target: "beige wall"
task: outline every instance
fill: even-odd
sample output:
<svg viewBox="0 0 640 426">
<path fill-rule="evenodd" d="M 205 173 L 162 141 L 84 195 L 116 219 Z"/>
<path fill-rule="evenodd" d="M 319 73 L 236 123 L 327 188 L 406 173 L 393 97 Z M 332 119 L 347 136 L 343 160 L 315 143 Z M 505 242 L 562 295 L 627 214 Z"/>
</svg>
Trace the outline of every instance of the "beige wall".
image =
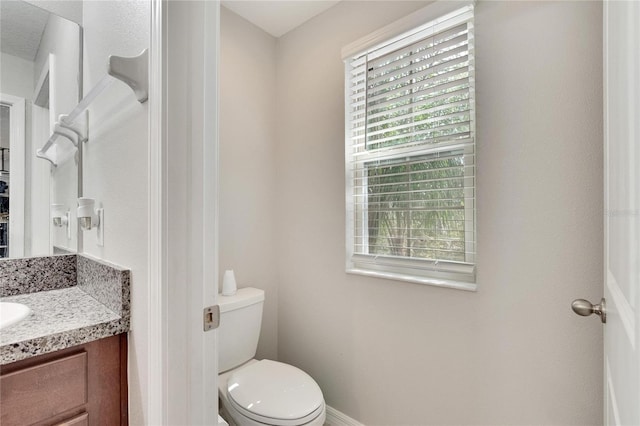
<svg viewBox="0 0 640 426">
<path fill-rule="evenodd" d="M 250 286 L 264 289 L 266 294 L 261 335 L 257 357 L 275 359 L 277 355 L 277 317 L 278 291 L 276 275 L 276 242 L 278 237 L 275 230 L 276 164 L 275 153 L 276 39 L 222 6 L 221 14 L 220 123 L 220 237 L 219 242 L 220 252 L 219 263 L 221 275 L 227 269 L 234 269 L 239 288 Z"/>
<path fill-rule="evenodd" d="M 479 2 L 476 9 L 478 170 L 478 291 L 474 293 L 345 274 L 343 68 L 339 50 L 345 45 L 422 6 L 420 2 L 342 2 L 278 40 L 277 157 L 277 242 L 279 287 L 278 314 L 278 358 L 307 370 L 320 383 L 329 404 L 368 425 L 433 424 L 597 424 L 602 422 L 602 326 L 596 319 L 576 317 L 568 307 L 577 296 L 598 300 L 602 293 L 602 14 L 599 2 Z"/>
</svg>

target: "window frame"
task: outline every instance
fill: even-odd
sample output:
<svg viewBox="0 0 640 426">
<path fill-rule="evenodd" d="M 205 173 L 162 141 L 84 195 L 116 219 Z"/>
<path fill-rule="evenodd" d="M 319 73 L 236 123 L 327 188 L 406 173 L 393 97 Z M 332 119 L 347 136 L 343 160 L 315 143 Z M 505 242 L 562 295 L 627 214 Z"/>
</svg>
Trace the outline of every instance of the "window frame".
<svg viewBox="0 0 640 426">
<path fill-rule="evenodd" d="M 461 150 L 464 161 L 464 172 L 465 222 L 471 224 L 472 230 L 468 231 L 465 225 L 465 262 L 443 261 L 383 255 L 371 255 L 355 253 L 356 238 L 362 239 L 362 246 L 367 247 L 368 231 L 368 214 L 365 202 L 362 207 L 357 208 L 354 180 L 367 178 L 366 167 L 361 168 L 358 177 L 353 162 L 352 130 L 351 121 L 352 110 L 351 103 L 351 60 L 364 52 L 377 49 L 381 46 L 391 45 L 403 39 L 408 39 L 406 47 L 418 41 L 412 39 L 410 34 L 420 32 L 426 27 L 425 23 L 437 25 L 444 16 L 464 8 L 469 8 L 473 11 L 474 1 L 438 1 L 403 18 L 343 48 L 342 55 L 345 65 L 345 152 L 346 200 L 346 273 L 452 288 L 470 291 L 477 291 L 475 278 L 477 255 L 477 225 L 475 207 L 477 199 L 475 185 L 476 179 L 475 96 L 473 84 L 475 72 L 474 60 L 470 58 L 470 66 L 474 71 L 470 88 L 471 114 L 470 124 L 473 143 L 463 143 L 432 147 L 425 147 L 418 152 L 413 148 L 395 148 L 382 158 L 379 153 L 372 154 L 376 160 L 385 159 L 391 160 L 442 152 Z M 356 237 L 357 221 L 363 221 L 360 226 L 363 231 L 361 237 Z M 359 162 L 366 164 L 367 153 L 358 153 Z M 472 36 L 469 42 L 473 47 Z M 360 187 L 366 190 L 366 184 Z M 466 167 L 469 163 L 473 167 Z"/>
</svg>

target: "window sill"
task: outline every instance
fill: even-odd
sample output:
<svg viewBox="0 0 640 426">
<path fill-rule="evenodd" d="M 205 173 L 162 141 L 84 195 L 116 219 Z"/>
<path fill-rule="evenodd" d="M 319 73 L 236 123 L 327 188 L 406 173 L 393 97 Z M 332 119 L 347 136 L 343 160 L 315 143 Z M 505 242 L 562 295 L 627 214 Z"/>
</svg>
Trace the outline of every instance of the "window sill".
<svg viewBox="0 0 640 426">
<path fill-rule="evenodd" d="M 420 277 L 398 273 L 375 271 L 363 269 L 352 268 L 346 270 L 347 273 L 352 274 L 398 281 L 441 287 L 473 292 L 477 291 L 477 284 L 473 283 L 458 281 L 426 277 Z"/>
</svg>

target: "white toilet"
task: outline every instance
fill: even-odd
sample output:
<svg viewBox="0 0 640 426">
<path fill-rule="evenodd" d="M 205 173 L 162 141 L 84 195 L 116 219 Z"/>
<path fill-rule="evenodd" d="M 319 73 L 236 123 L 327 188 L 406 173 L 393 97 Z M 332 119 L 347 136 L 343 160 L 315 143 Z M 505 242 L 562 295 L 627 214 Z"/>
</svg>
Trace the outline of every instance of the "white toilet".
<svg viewBox="0 0 640 426">
<path fill-rule="evenodd" d="M 219 296 L 218 300 L 221 315 L 219 331 L 219 395 L 221 403 L 220 410 L 223 417 L 233 426 L 262 426 L 267 425 L 290 426 L 323 426 L 326 416 L 326 409 L 322 393 L 317 383 L 305 372 L 288 364 L 267 360 L 254 360 L 260 332 L 264 299 L 264 291 L 253 288 L 241 288 L 232 296 Z"/>
</svg>

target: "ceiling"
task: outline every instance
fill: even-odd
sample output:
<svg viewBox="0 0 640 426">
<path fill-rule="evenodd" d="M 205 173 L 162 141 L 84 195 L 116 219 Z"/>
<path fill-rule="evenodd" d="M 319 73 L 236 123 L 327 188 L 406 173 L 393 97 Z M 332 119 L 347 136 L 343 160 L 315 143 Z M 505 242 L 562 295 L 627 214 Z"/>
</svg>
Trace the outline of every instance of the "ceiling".
<svg viewBox="0 0 640 426">
<path fill-rule="evenodd" d="M 39 47 L 41 38 L 51 13 L 80 24 L 82 19 L 83 2 L 78 0 L 0 0 L 0 50 L 4 53 L 19 57 L 30 61 L 34 60 Z"/>
<path fill-rule="evenodd" d="M 265 31 L 275 37 L 280 37 L 305 22 L 328 9 L 339 2 L 341 0 L 261 0 L 222 0 L 222 5 L 251 22 Z"/>
<path fill-rule="evenodd" d="M 5 53 L 30 61 L 34 60 L 40 43 L 41 37 L 45 28 L 49 14 L 48 12 L 27 3 L 20 1 L 2 0 L 0 3 L 0 50 Z"/>
<path fill-rule="evenodd" d="M 78 24 L 78 25 L 82 25 L 83 15 L 83 0 L 25 0 L 25 1 L 65 19 L 69 20 Z M 5 1 L 7 0 L 0 0 Z"/>
<path fill-rule="evenodd" d="M 275 37 L 280 37 L 310 19 L 336 4 L 341 0 L 222 0 L 223 5 Z M 28 60 L 33 61 L 37 52 L 42 34 L 47 22 L 48 12 L 25 2 L 12 0 L 1 0 L 0 5 L 0 50 L 5 53 Z M 29 1 L 40 6 L 54 6 L 67 4 L 72 12 L 81 11 L 82 2 L 74 1 L 50 1 L 50 3 L 34 0 Z"/>
<path fill-rule="evenodd" d="M 341 0 L 222 0 L 223 5 L 275 37 L 280 37 L 310 19 L 336 4 Z M 46 23 L 49 15 L 47 11 L 22 1 L 10 0 L 1 0 L 0 5 L 0 50 L 5 53 L 31 61 L 35 58 Z M 45 1 L 29 0 L 29 2 L 47 9 L 52 9 L 61 15 L 72 19 L 82 15 L 82 1 L 69 1 L 51 0 Z"/>
</svg>

